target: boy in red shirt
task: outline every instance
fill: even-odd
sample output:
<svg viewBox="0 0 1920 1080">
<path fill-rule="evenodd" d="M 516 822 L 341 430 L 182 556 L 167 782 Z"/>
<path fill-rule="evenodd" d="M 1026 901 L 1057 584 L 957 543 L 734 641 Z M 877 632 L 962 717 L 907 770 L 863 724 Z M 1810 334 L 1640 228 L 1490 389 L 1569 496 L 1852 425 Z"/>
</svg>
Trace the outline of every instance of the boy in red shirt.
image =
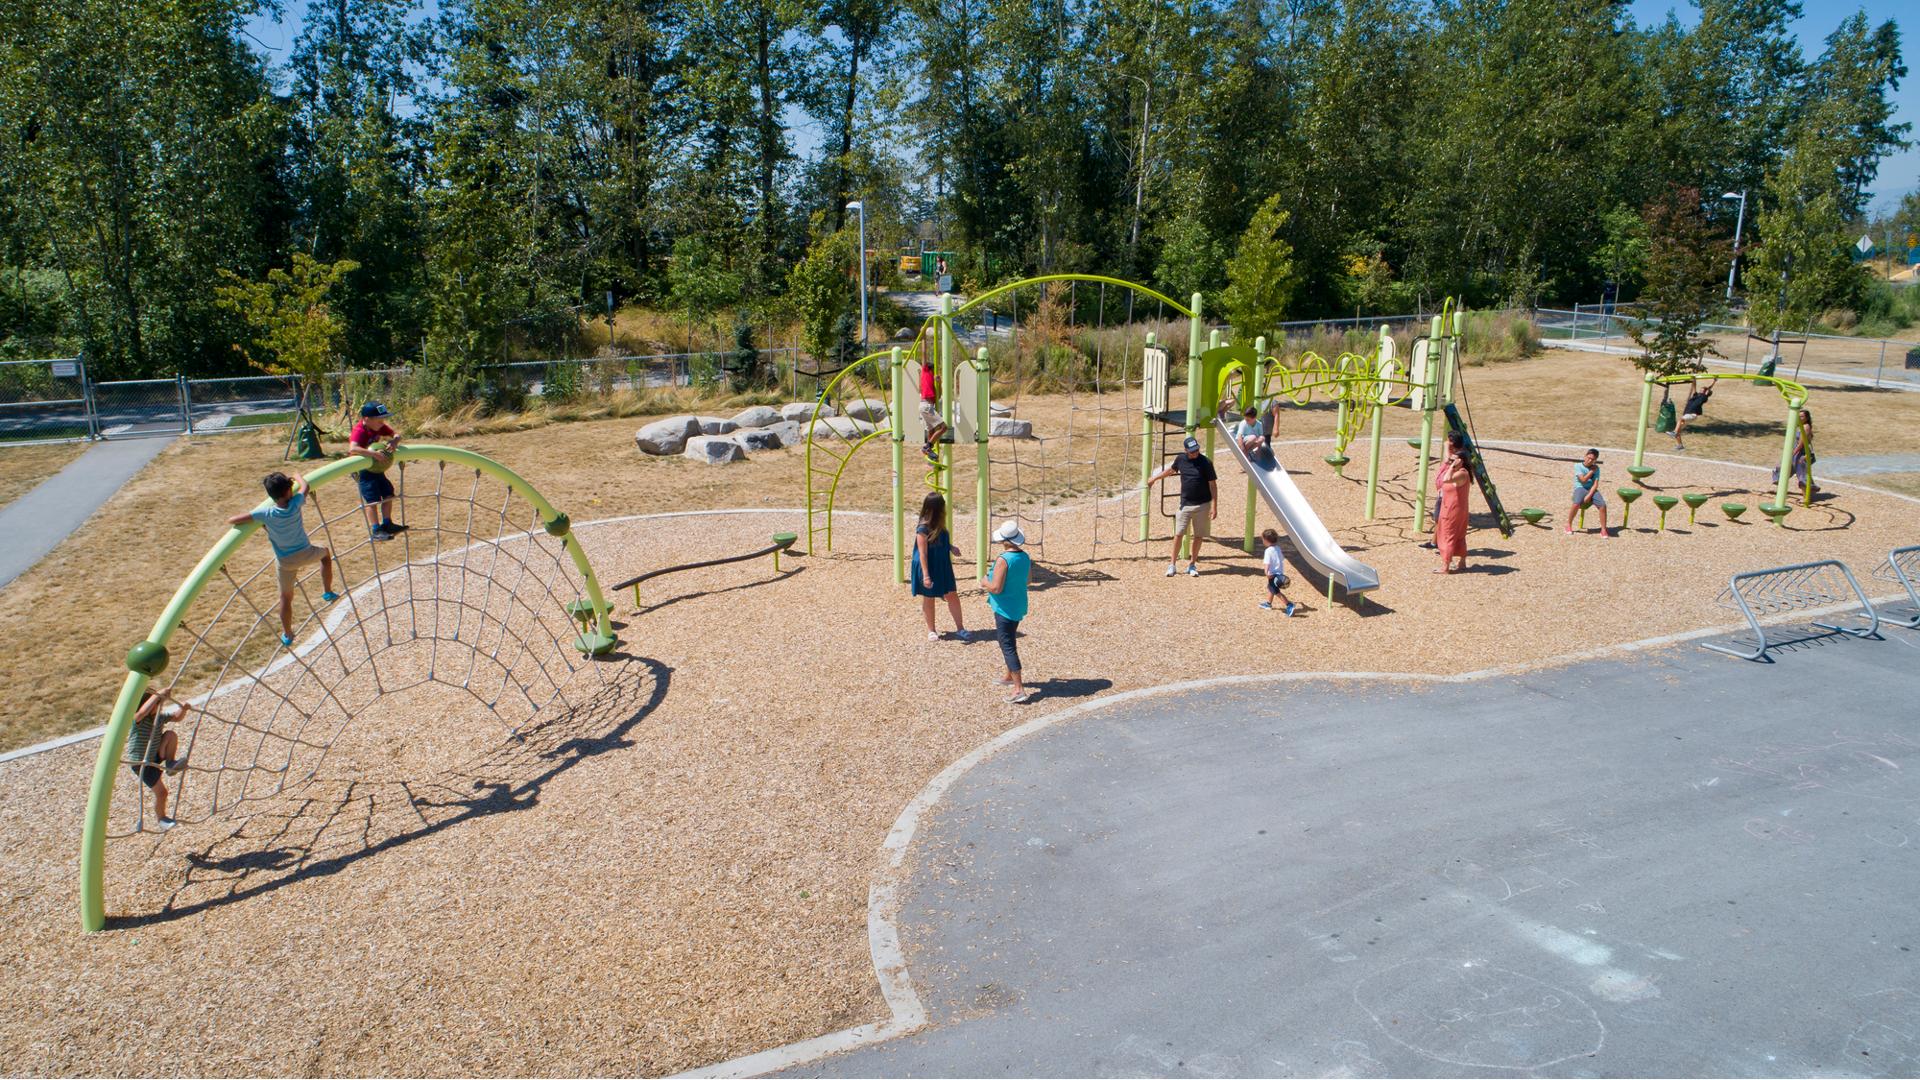
<svg viewBox="0 0 1920 1080">
<path fill-rule="evenodd" d="M 938 403 L 938 388 L 937 377 L 933 364 L 922 364 L 920 376 L 920 399 L 919 412 L 926 434 L 923 454 L 931 462 L 938 463 L 938 458 L 933 445 L 949 430 L 940 414 Z"/>
<path fill-rule="evenodd" d="M 362 407 L 359 421 L 350 433 L 350 453 L 368 459 L 370 466 L 356 473 L 360 495 L 368 520 L 371 538 L 376 541 L 389 540 L 408 527 L 391 521 L 395 487 L 385 474 L 392 462 L 401 437 L 386 421 L 390 414 L 382 403 L 370 402 Z"/>
</svg>

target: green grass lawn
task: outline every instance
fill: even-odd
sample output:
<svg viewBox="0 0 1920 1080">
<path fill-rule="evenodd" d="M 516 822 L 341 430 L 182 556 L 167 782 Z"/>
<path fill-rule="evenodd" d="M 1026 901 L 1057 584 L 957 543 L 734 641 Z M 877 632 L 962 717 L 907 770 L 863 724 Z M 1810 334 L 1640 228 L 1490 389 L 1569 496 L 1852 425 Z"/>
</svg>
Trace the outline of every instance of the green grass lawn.
<svg viewBox="0 0 1920 1080">
<path fill-rule="evenodd" d="M 291 423 L 296 415 L 293 411 L 256 413 L 236 416 L 229 419 L 225 426 L 229 428 L 241 428 L 279 425 Z"/>
</svg>

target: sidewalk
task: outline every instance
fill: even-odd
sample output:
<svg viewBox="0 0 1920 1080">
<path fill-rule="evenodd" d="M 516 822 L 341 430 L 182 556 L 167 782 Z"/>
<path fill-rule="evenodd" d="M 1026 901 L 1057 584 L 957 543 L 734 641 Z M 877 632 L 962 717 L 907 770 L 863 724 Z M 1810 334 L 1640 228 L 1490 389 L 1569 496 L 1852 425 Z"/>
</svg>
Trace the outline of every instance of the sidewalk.
<svg viewBox="0 0 1920 1080">
<path fill-rule="evenodd" d="M 25 572 L 81 526 L 85 520 L 170 443 L 171 438 L 138 438 L 98 442 L 71 463 L 23 496 L 0 509 L 0 589 Z"/>
</svg>

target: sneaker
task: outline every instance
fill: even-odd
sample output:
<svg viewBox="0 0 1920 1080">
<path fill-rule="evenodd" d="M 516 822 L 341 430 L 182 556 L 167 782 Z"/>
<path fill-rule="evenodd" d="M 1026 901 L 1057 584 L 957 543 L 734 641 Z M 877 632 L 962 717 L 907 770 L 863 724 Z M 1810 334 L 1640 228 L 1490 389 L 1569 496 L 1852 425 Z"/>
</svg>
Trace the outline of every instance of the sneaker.
<svg viewBox="0 0 1920 1080">
<path fill-rule="evenodd" d="M 1273 606 L 1271 602 L 1262 602 L 1258 605 L 1261 610 L 1272 610 Z"/>
<path fill-rule="evenodd" d="M 321 599 L 325 603 L 331 603 L 339 600 L 339 594 L 330 590 L 323 592 Z"/>
<path fill-rule="evenodd" d="M 966 642 L 971 640 L 971 635 L 969 631 L 965 629 L 958 629 L 955 633 L 956 640 Z"/>
<path fill-rule="evenodd" d="M 185 769 L 187 765 L 186 757 L 176 757 L 165 763 L 164 771 L 167 776 L 176 775 Z"/>
<path fill-rule="evenodd" d="M 1293 602 L 1288 602 L 1284 610 L 1284 614 L 1288 617 L 1293 617 L 1297 609 L 1297 604 Z"/>
<path fill-rule="evenodd" d="M 1197 563 L 1190 563 L 1185 572 L 1188 576 L 1195 577 L 1201 576 L 1197 567 Z"/>
<path fill-rule="evenodd" d="M 938 464 L 939 460 L 938 455 L 931 444 L 925 444 L 923 447 L 923 454 L 928 461 L 932 463 Z"/>
<path fill-rule="evenodd" d="M 158 830 L 163 832 L 171 829 L 177 825 L 177 818 L 156 816 L 156 822 Z"/>
<path fill-rule="evenodd" d="M 936 631 L 929 631 L 927 635 L 927 640 L 931 642 L 940 640 L 940 634 Z"/>
<path fill-rule="evenodd" d="M 1038 690 L 1030 688 L 1025 688 L 1007 698 L 1008 704 L 1024 704 L 1032 702 L 1040 695 Z"/>
<path fill-rule="evenodd" d="M 370 539 L 375 542 L 388 541 L 394 539 L 394 534 L 384 531 L 376 525 L 369 530 Z"/>
<path fill-rule="evenodd" d="M 1167 568 L 1164 576 L 1174 576 L 1178 573 L 1176 564 L 1170 563 Z"/>
<path fill-rule="evenodd" d="M 279 635 L 279 640 L 282 646 L 289 648 L 293 647 L 293 638 L 288 634 L 283 633 Z"/>
<path fill-rule="evenodd" d="M 409 530 L 410 526 L 389 521 L 390 522 L 383 522 L 381 527 L 390 533 L 395 534 Z"/>
</svg>

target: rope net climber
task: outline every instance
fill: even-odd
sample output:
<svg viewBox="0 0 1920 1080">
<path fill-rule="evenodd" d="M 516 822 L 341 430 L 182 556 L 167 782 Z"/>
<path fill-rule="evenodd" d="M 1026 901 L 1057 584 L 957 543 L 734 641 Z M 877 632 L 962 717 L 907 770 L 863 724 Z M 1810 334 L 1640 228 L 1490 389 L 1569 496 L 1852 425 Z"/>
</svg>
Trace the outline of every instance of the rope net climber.
<svg viewBox="0 0 1920 1080">
<path fill-rule="evenodd" d="M 171 664 L 149 685 L 187 708 L 170 729 L 183 770 L 170 774 L 146 764 L 157 785 L 144 784 L 126 742 L 102 750 L 118 757 L 104 834 L 111 840 L 161 842 L 156 801 L 164 784 L 170 816 L 183 825 L 237 815 L 244 820 L 248 807 L 286 794 L 327 773 L 337 748 L 363 730 L 371 745 L 356 747 L 350 774 L 390 765 L 403 783 L 405 745 L 414 733 L 481 720 L 496 743 L 580 706 L 605 685 L 591 658 L 578 650 L 575 614 L 589 591 L 569 536 L 552 536 L 554 515 L 499 478 L 455 460 L 401 460 L 395 465 L 396 521 L 409 527 L 389 542 L 371 540 L 362 508 L 351 489 L 310 490 L 305 519 L 312 542 L 332 550 L 337 601 L 324 603 L 320 565 L 304 568 L 294 589 L 294 647 L 281 647 L 276 562 L 264 535 L 243 539 L 177 620 L 170 643 Z"/>
<path fill-rule="evenodd" d="M 1168 312 L 1163 301 L 1108 282 L 1056 281 L 1010 292 L 1003 313 L 971 312 L 969 331 L 983 324 L 998 401 L 1005 400 L 1014 416 L 1034 420 L 1033 438 L 994 439 L 991 445 L 990 508 L 994 518 L 1018 518 L 1028 535 L 1028 548 L 1051 563 L 1091 562 L 1119 551 L 1132 555 L 1141 548 L 1138 487 L 1144 378 L 1143 352 L 1150 332 L 1184 356 L 1187 323 Z M 1050 527 L 1063 513 L 1087 522 L 1068 551 L 1058 540 L 1049 548 Z M 1025 407 L 1029 394 L 1064 398 L 1064 414 L 1056 417 L 1050 409 L 1029 417 Z"/>
</svg>

